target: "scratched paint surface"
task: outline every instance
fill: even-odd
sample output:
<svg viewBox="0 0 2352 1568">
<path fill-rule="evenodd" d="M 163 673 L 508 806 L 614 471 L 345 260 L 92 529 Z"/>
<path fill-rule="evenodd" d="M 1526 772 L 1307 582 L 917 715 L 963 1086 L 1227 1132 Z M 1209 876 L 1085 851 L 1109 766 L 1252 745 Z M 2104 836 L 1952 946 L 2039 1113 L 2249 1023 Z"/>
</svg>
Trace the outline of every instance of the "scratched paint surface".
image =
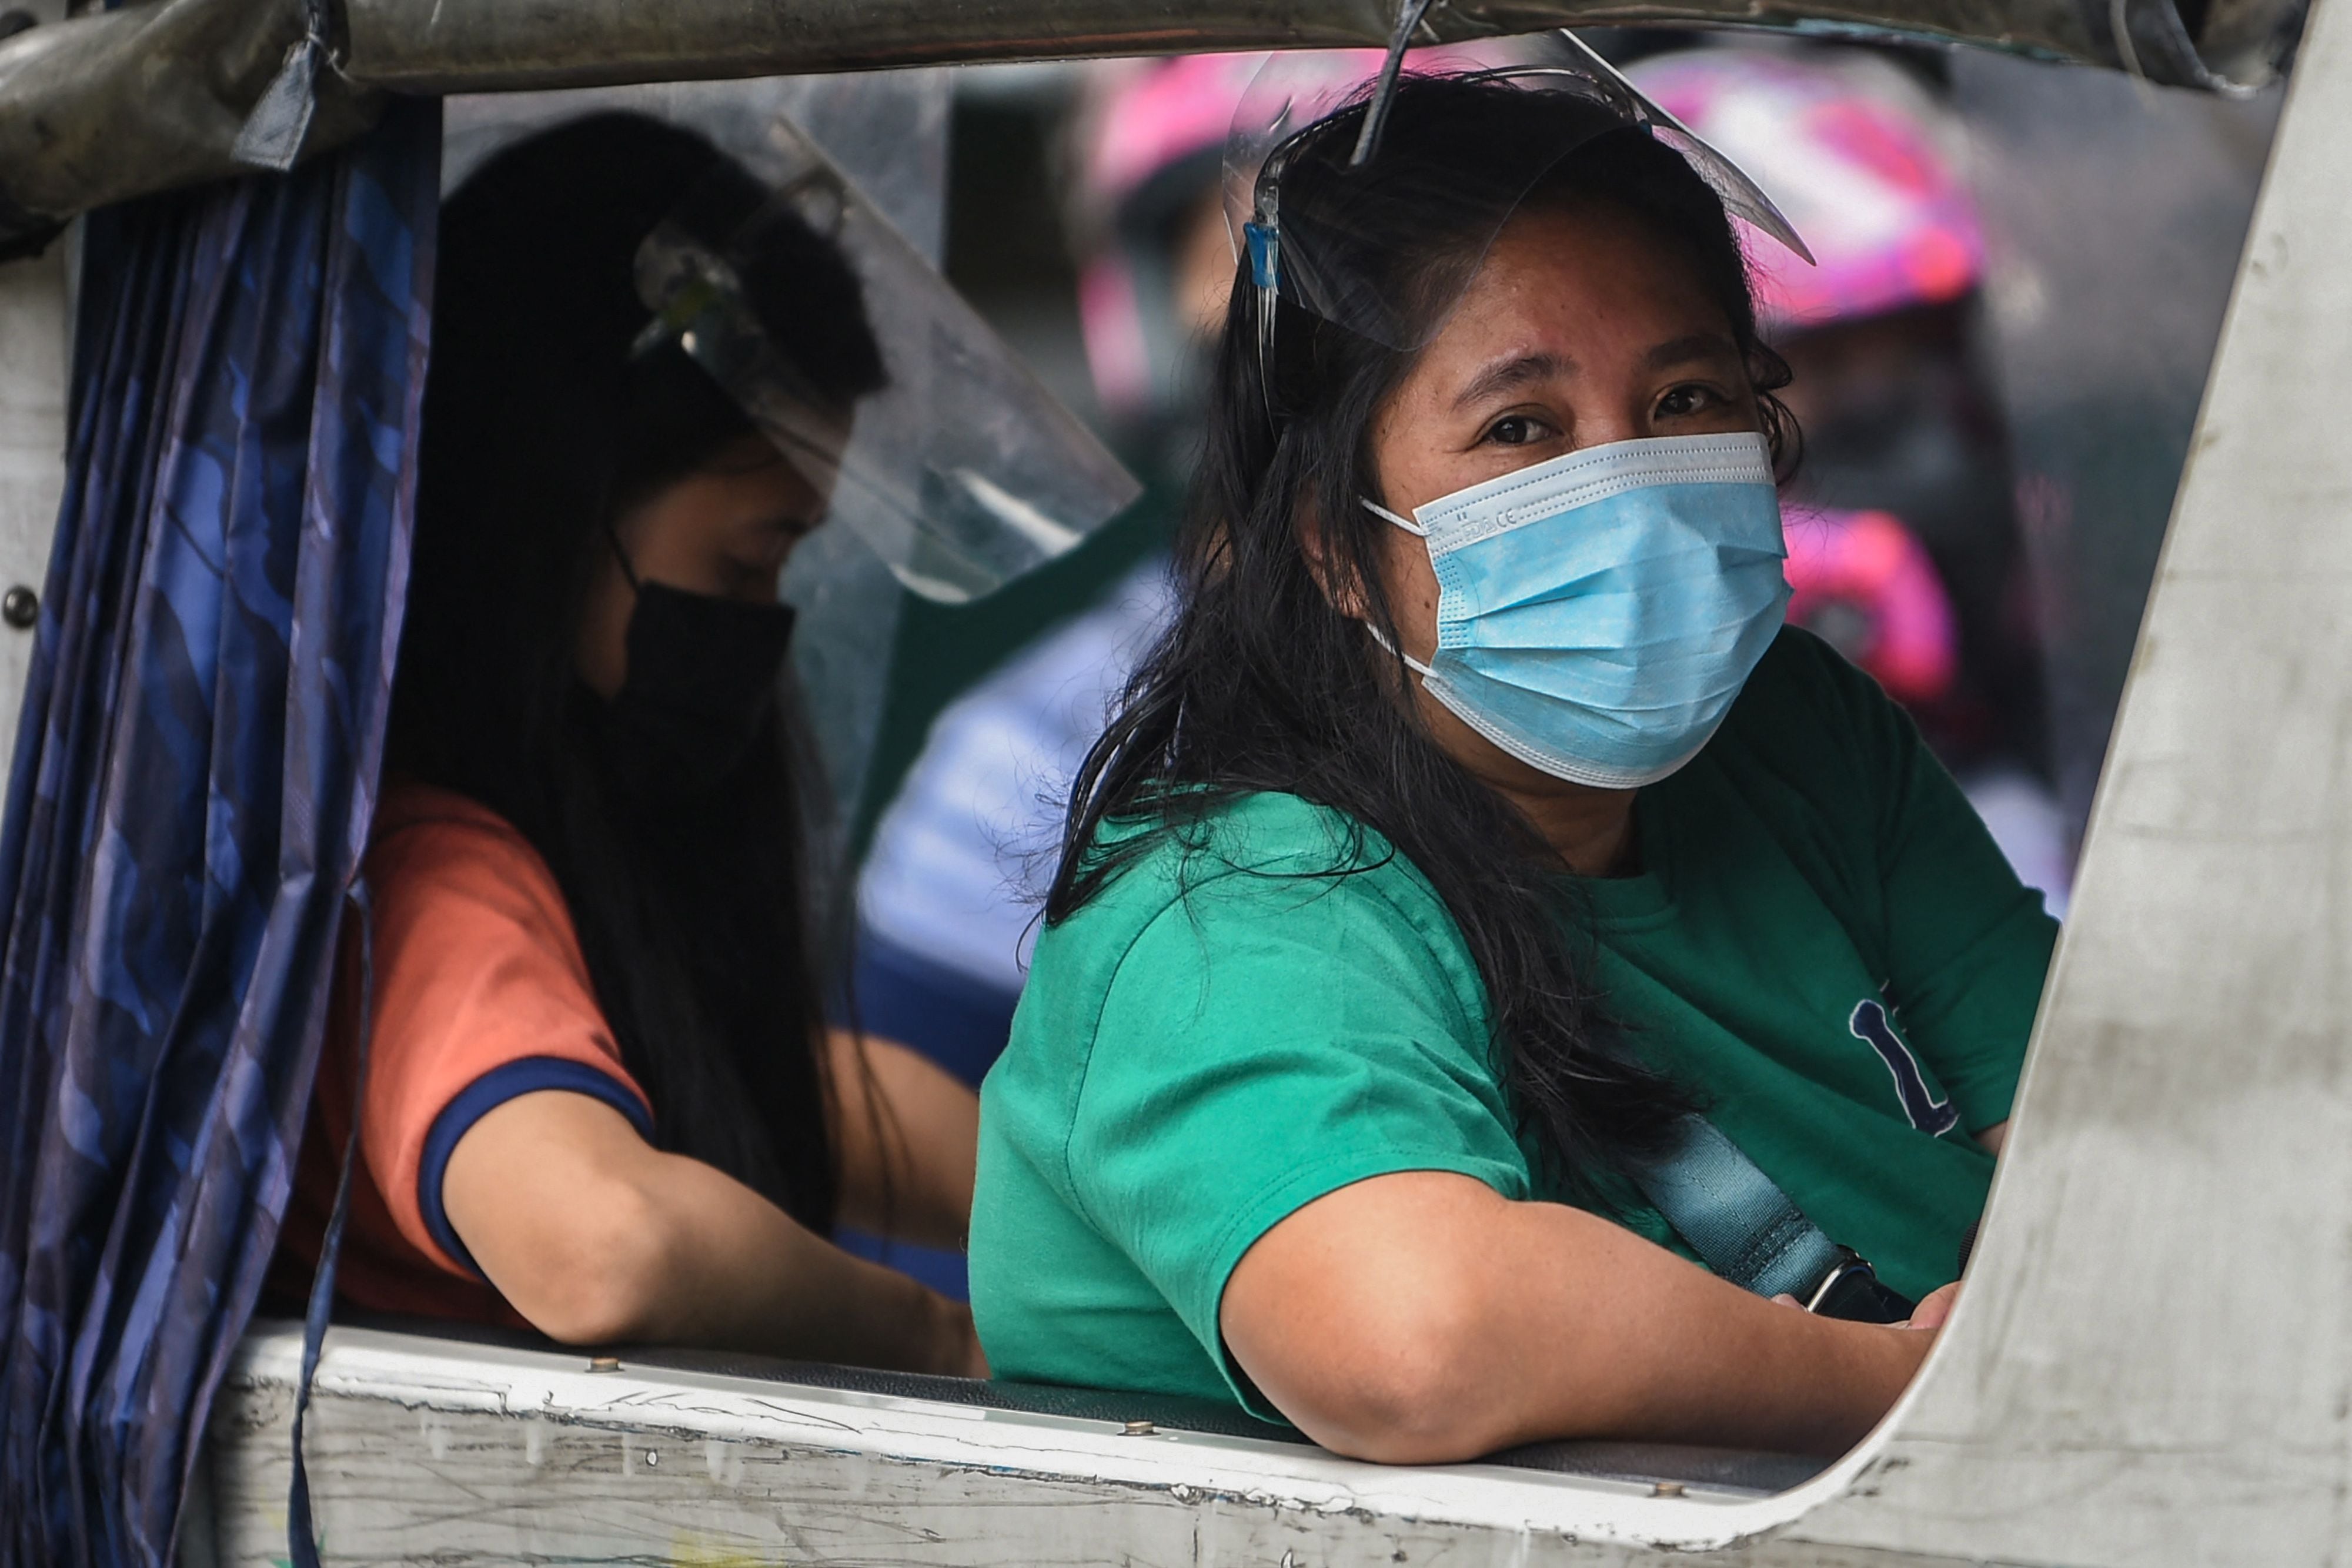
<svg viewBox="0 0 2352 1568">
<path fill-rule="evenodd" d="M 1124 1445 L 1106 1423 L 1040 1421 L 1008 1428 L 962 1406 L 833 1397 L 830 1406 L 793 1387 L 654 1373 L 597 1378 L 550 1354 L 514 1354 L 372 1333 L 363 1358 L 331 1342 L 307 1446 L 328 1563 L 432 1563 L 444 1568 L 509 1563 L 734 1564 L 1247 1564 L 1422 1563 L 1473 1568 L 1526 1564 L 1628 1564 L 1697 1555 L 1746 1568 L 1942 1568 L 1951 1558 L 1846 1550 L 1766 1535 L 1695 1555 L 1591 1538 L 1602 1525 L 1623 1529 L 1629 1497 L 1656 1536 L 1672 1540 L 1674 1521 L 1720 1541 L 1719 1519 L 1746 1505 L 1721 1494 L 1660 1502 L 1625 1483 L 1563 1483 L 1562 1477 L 1475 1482 L 1488 1516 L 1466 1521 L 1459 1470 L 1412 1471 L 1359 1465 L 1281 1446 L 1164 1435 Z M 282 1557 L 292 1337 L 273 1354 L 252 1357 L 226 1391 L 213 1429 L 212 1474 L 223 1568 L 259 1568 Z M 1496 1512 L 1493 1495 L 1517 1498 L 1524 1507 Z"/>
</svg>

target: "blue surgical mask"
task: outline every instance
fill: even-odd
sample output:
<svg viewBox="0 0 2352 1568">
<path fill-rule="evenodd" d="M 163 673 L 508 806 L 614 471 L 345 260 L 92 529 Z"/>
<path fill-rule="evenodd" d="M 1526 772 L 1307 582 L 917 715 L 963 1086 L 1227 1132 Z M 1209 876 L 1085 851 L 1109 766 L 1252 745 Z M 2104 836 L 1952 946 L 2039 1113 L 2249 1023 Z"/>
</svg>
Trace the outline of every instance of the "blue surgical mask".
<svg viewBox="0 0 2352 1568">
<path fill-rule="evenodd" d="M 1551 776 L 1600 788 L 1633 788 L 1660 780 L 1686 764 L 1708 741 L 1780 626 L 1790 591 L 1781 567 L 1786 553 L 1769 448 L 1760 434 L 1738 434 L 1627 441 L 1580 450 L 1419 506 L 1412 521 L 1366 500 L 1367 508 L 1425 539 L 1440 589 L 1436 650 L 1429 665 L 1407 658 L 1431 695 L 1505 752 Z"/>
</svg>

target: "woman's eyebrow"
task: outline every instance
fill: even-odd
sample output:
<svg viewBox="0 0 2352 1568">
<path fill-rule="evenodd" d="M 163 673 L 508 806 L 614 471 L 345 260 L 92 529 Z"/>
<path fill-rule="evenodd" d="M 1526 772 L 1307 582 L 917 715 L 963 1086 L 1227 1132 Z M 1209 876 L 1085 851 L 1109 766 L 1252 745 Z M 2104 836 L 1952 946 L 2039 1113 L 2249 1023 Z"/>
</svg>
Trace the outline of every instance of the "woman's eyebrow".
<svg viewBox="0 0 2352 1568">
<path fill-rule="evenodd" d="M 1665 341 L 1651 349 L 1643 357 L 1643 369 L 1653 371 L 1696 361 L 1738 358 L 1737 346 L 1729 336 L 1717 331 L 1703 330 Z"/>
<path fill-rule="evenodd" d="M 1475 375 L 1454 400 L 1454 407 L 1460 409 L 1493 394 L 1531 382 L 1556 376 L 1573 375 L 1577 367 L 1572 360 L 1552 353 L 1538 352 L 1521 355 L 1490 365 Z"/>
</svg>

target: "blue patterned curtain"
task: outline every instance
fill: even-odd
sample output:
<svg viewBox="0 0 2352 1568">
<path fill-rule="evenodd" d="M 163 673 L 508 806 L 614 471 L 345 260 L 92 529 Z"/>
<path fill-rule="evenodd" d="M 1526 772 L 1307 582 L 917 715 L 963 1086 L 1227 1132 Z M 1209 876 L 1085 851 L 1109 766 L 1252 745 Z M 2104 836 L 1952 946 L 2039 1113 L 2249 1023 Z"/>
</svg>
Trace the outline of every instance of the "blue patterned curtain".
<svg viewBox="0 0 2352 1568">
<path fill-rule="evenodd" d="M 69 468 L 0 840 L 0 1564 L 166 1563 L 212 1396 L 255 1304 L 286 1204 L 314 1071 L 339 921 L 372 817 L 407 566 L 437 203 L 438 104 L 401 103 L 364 141 L 288 176 L 261 175 L 96 214 L 89 221 L 75 362 Z"/>
</svg>

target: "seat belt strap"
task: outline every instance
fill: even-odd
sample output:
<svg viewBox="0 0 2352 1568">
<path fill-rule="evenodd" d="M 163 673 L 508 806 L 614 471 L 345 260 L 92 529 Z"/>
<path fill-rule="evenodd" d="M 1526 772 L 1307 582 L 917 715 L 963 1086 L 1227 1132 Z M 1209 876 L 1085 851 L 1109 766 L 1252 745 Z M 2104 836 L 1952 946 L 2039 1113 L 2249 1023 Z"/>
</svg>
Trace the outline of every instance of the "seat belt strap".
<svg viewBox="0 0 2352 1568">
<path fill-rule="evenodd" d="M 1788 1294 L 1809 1305 L 1821 1284 L 1853 1258 L 1808 1218 L 1769 1176 L 1706 1117 L 1685 1116 L 1675 1142 L 1656 1160 L 1635 1170 L 1635 1180 L 1647 1198 L 1716 1274 L 1762 1296 Z"/>
</svg>

